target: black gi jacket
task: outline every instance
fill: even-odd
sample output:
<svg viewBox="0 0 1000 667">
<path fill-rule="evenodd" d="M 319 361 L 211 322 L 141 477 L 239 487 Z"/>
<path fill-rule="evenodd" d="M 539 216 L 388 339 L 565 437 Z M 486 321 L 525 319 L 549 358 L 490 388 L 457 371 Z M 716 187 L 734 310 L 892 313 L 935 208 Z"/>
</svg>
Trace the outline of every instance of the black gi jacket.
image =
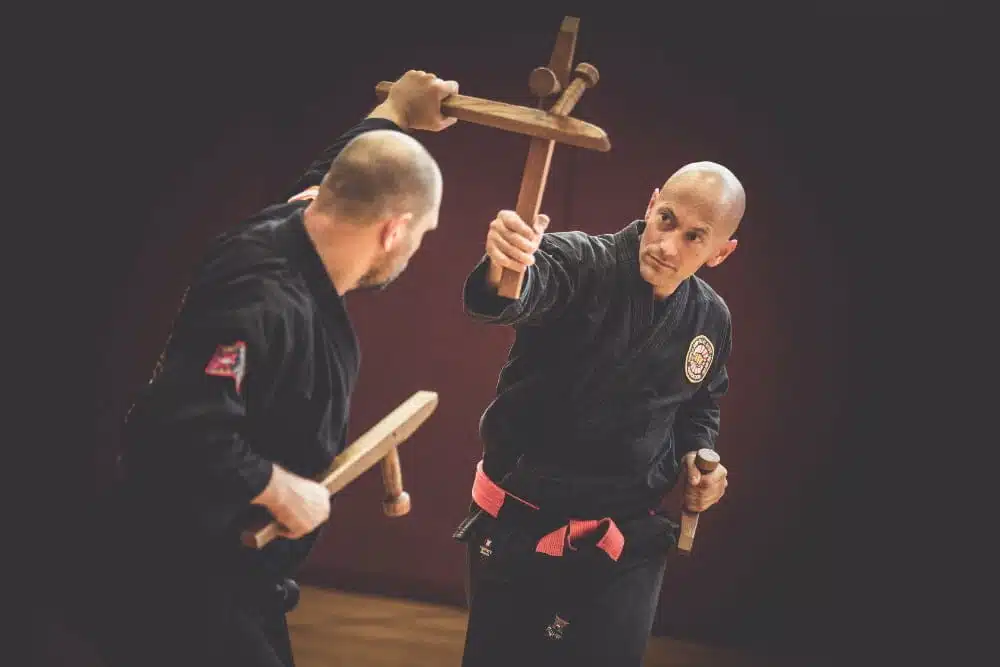
<svg viewBox="0 0 1000 667">
<path fill-rule="evenodd" d="M 304 228 L 302 215 L 306 201 L 272 205 L 214 240 L 190 285 L 152 379 L 140 393 L 126 421 L 123 461 L 126 495 L 143 525 L 156 527 L 183 545 L 171 548 L 174 557 L 196 569 L 224 569 L 231 573 L 271 579 L 290 575 L 306 557 L 319 531 L 298 540 L 276 540 L 259 552 L 240 546 L 238 534 L 265 511 L 248 503 L 268 485 L 273 461 L 296 474 L 316 478 L 345 446 L 350 401 L 359 371 L 360 350 L 343 297 L 339 296 Z M 308 169 L 289 195 L 319 183 L 333 159 L 349 140 L 370 129 L 399 129 L 392 121 L 368 118 L 342 135 Z"/>
<path fill-rule="evenodd" d="M 510 490 L 574 516 L 634 515 L 655 506 L 676 481 L 682 454 L 703 447 L 714 448 L 720 425 L 719 400 L 728 389 L 727 361 L 731 347 L 731 315 L 724 301 L 705 281 L 693 275 L 660 304 L 639 272 L 638 247 L 645 221 L 637 220 L 615 234 L 589 235 L 578 231 L 545 233 L 532 266 L 528 268 L 518 301 L 498 296 L 487 282 L 488 260 L 484 257 L 469 275 L 464 287 L 464 308 L 470 316 L 485 323 L 512 325 L 517 335 L 498 380 L 497 396 L 480 418 L 485 473 L 499 483 L 513 468 L 534 473 L 510 476 Z"/>
</svg>

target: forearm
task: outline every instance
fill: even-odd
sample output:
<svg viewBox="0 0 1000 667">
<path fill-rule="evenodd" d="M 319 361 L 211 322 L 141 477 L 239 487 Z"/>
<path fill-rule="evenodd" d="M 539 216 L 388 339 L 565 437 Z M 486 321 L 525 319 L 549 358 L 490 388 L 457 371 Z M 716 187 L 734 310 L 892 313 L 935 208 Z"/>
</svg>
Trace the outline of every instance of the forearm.
<svg viewBox="0 0 1000 667">
<path fill-rule="evenodd" d="M 171 364 L 169 359 L 156 383 L 151 385 L 130 418 L 128 439 L 133 443 L 130 448 L 131 458 L 142 471 L 142 478 L 159 487 L 174 489 L 179 494 L 223 501 L 227 504 L 246 505 L 268 485 L 272 473 L 270 461 L 243 437 L 247 417 L 242 398 L 222 377 L 215 381 L 201 372 L 193 382 L 183 377 L 186 370 L 182 351 L 177 351 Z"/>
<path fill-rule="evenodd" d="M 703 448 L 716 449 L 716 444 L 719 433 L 720 420 L 719 410 L 705 410 L 685 415 L 683 421 L 676 426 L 674 444 L 676 458 L 679 462 L 687 453 Z"/>
<path fill-rule="evenodd" d="M 378 106 L 363 120 L 342 134 L 313 161 L 298 180 L 294 184 L 285 198 L 290 198 L 311 187 L 318 186 L 329 169 L 334 159 L 352 139 L 368 131 L 380 129 L 387 129 L 405 132 L 405 122 L 394 109 L 383 103 Z"/>
<path fill-rule="evenodd" d="M 466 313 L 474 319 L 494 324 L 516 324 L 525 314 L 531 280 L 531 266 L 526 274 L 519 299 L 506 298 L 498 294 L 497 286 L 490 282 L 490 260 L 485 256 L 468 276 L 463 287 L 463 306 Z"/>
<path fill-rule="evenodd" d="M 287 488 L 286 475 L 290 474 L 278 465 L 271 463 L 271 471 L 266 486 L 255 496 L 250 500 L 251 504 L 267 507 L 272 507 L 282 503 L 286 494 Z"/>
<path fill-rule="evenodd" d="M 490 259 L 484 256 L 469 275 L 463 288 L 463 304 L 465 313 L 477 320 L 489 323 L 515 326 L 525 324 L 536 325 L 555 316 L 572 301 L 580 289 L 581 275 L 579 258 L 571 258 L 540 248 L 535 254 L 535 263 L 524 270 L 519 298 L 511 299 L 499 295 L 497 285 L 490 280 Z"/>
<path fill-rule="evenodd" d="M 160 466 L 178 492 L 187 495 L 193 493 L 239 505 L 246 505 L 261 494 L 272 481 L 273 466 L 270 461 L 251 450 L 237 434 L 221 431 L 213 432 L 192 428 L 176 429 L 165 430 L 161 439 L 159 460 L 150 463 Z"/>
<path fill-rule="evenodd" d="M 716 449 L 716 443 L 720 432 L 721 420 L 721 413 L 718 402 L 718 395 L 703 388 L 696 396 L 680 408 L 674 428 L 674 449 L 676 458 L 679 462 L 687 453 L 703 448 Z"/>
<path fill-rule="evenodd" d="M 716 443 L 720 430 L 720 401 L 728 393 L 729 387 L 728 363 L 732 344 L 731 324 L 726 320 L 719 338 L 717 356 L 712 362 L 711 372 L 697 391 L 688 401 L 680 406 L 675 425 L 675 451 L 678 461 L 687 453 L 703 448 L 716 449 Z"/>
</svg>

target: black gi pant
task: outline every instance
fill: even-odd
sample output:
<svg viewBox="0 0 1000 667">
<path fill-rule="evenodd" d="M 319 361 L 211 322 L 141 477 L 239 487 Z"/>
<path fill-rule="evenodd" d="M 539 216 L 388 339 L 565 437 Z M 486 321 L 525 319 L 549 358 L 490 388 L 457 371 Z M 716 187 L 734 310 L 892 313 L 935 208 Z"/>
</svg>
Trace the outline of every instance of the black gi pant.
<svg viewBox="0 0 1000 667">
<path fill-rule="evenodd" d="M 676 541 L 676 524 L 660 514 L 618 523 L 628 541 L 617 563 L 592 544 L 582 543 L 558 557 L 534 552 L 538 535 L 523 533 L 488 516 L 481 516 L 463 538 L 468 542 L 466 590 L 470 609 L 462 667 L 508 667 L 520 665 L 628 667 L 642 665 L 659 599 L 668 550 Z"/>
<path fill-rule="evenodd" d="M 183 526 L 169 525 L 118 510 L 106 513 L 99 544 L 92 545 L 87 573 L 81 571 L 76 607 L 107 667 L 220 667 L 232 665 L 243 667 L 294 667 L 286 614 L 298 599 L 298 587 L 293 580 L 248 578 L 235 567 L 227 567 L 228 561 L 190 539 Z"/>
<path fill-rule="evenodd" d="M 294 667 L 285 614 L 278 592 L 269 601 L 265 595 L 256 601 L 245 598 L 243 594 L 189 580 L 173 580 L 172 585 L 165 582 L 151 582 L 147 579 L 130 592 L 121 592 L 117 598 L 118 609 L 106 617 L 99 641 L 100 649 L 109 667 L 160 667 L 193 666 Z"/>
</svg>

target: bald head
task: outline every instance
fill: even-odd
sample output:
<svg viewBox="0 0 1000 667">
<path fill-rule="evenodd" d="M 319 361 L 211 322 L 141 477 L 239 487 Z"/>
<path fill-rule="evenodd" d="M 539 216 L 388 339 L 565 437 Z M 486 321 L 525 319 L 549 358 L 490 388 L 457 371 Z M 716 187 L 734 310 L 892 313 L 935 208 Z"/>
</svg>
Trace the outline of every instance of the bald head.
<svg viewBox="0 0 1000 667">
<path fill-rule="evenodd" d="M 375 130 L 366 132 L 351 140 L 335 158 L 323 180 L 316 201 L 318 207 L 340 221 L 361 224 L 368 224 L 385 218 L 410 213 L 417 221 L 440 205 L 442 190 L 442 176 L 436 161 L 417 140 L 401 132 L 390 130 Z"/>
<path fill-rule="evenodd" d="M 743 186 L 733 173 L 727 168 L 717 163 L 708 161 L 701 161 L 685 165 L 672 174 L 663 186 L 661 196 L 674 198 L 697 210 L 705 221 L 713 225 L 726 237 L 731 236 L 736 230 L 745 212 L 746 200 Z"/>
</svg>

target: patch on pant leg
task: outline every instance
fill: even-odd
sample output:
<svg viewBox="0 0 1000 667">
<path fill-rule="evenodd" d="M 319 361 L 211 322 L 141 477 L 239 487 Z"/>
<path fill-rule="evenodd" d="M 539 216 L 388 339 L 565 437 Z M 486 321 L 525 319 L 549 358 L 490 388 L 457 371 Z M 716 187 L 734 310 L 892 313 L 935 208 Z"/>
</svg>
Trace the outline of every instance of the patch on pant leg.
<svg viewBox="0 0 1000 667">
<path fill-rule="evenodd" d="M 492 542 L 491 538 L 487 537 L 479 548 L 480 553 L 484 558 L 489 557 L 492 553 Z"/>
<path fill-rule="evenodd" d="M 569 624 L 569 622 L 563 619 L 557 614 L 552 622 L 546 627 L 545 632 L 546 637 L 551 640 L 558 640 L 563 638 L 563 631 Z"/>
</svg>

